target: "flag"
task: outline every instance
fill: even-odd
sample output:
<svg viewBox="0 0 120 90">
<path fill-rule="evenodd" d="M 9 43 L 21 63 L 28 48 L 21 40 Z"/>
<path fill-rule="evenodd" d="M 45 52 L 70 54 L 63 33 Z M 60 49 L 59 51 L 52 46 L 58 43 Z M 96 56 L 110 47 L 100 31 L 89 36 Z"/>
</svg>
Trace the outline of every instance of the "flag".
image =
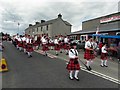
<svg viewBox="0 0 120 90">
<path fill-rule="evenodd" d="M 99 27 L 97 27 L 96 34 L 99 34 Z"/>
</svg>

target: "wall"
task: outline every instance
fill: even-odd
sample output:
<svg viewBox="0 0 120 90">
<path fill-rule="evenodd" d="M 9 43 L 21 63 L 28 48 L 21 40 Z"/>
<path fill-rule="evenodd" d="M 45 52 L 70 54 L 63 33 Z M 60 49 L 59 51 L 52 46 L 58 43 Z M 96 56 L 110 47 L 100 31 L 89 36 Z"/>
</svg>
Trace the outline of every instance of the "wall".
<svg viewBox="0 0 120 90">
<path fill-rule="evenodd" d="M 65 35 L 70 34 L 71 30 L 71 26 L 67 26 L 63 21 L 62 19 L 58 18 L 58 19 L 54 24 L 53 22 L 52 29 L 52 37 L 56 35 L 63 34 L 61 35 Z"/>
</svg>

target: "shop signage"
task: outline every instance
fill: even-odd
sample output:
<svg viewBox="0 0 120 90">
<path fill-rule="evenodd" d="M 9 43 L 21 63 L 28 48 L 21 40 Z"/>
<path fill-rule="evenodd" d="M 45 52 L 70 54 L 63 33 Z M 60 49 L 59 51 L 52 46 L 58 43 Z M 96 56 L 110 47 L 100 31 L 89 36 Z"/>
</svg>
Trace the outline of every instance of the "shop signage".
<svg viewBox="0 0 120 90">
<path fill-rule="evenodd" d="M 100 23 L 104 23 L 113 21 L 120 20 L 120 15 L 116 16 L 114 16 L 107 18 L 102 18 L 100 21 Z"/>
</svg>

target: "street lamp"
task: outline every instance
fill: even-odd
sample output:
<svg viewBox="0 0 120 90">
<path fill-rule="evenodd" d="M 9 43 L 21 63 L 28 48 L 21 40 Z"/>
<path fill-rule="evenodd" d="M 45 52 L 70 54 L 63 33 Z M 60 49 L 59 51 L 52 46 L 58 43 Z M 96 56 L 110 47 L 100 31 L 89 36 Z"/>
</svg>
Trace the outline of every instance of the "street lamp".
<svg viewBox="0 0 120 90">
<path fill-rule="evenodd" d="M 18 35 L 19 33 L 19 27 L 20 23 L 18 21 Z"/>
</svg>

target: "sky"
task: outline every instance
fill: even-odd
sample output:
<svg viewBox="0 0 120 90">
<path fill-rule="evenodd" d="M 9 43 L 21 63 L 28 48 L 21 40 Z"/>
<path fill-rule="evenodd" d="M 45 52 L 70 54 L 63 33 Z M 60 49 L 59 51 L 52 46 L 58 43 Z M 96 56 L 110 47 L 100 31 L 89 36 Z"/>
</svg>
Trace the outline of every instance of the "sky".
<svg viewBox="0 0 120 90">
<path fill-rule="evenodd" d="M 119 0 L 0 0 L 0 32 L 8 33 L 13 35 L 14 34 L 19 33 L 23 34 L 25 29 L 27 28 L 29 24 L 34 24 L 38 21 L 39 22 L 42 20 L 46 20 L 46 21 L 57 18 L 57 16 L 60 12 L 62 15 L 63 20 L 67 21 L 72 24 L 72 28 L 71 32 L 82 30 L 82 22 L 88 20 L 99 17 L 114 13 L 118 12 L 118 4 Z M 19 22 L 19 26 L 18 24 Z"/>
</svg>

